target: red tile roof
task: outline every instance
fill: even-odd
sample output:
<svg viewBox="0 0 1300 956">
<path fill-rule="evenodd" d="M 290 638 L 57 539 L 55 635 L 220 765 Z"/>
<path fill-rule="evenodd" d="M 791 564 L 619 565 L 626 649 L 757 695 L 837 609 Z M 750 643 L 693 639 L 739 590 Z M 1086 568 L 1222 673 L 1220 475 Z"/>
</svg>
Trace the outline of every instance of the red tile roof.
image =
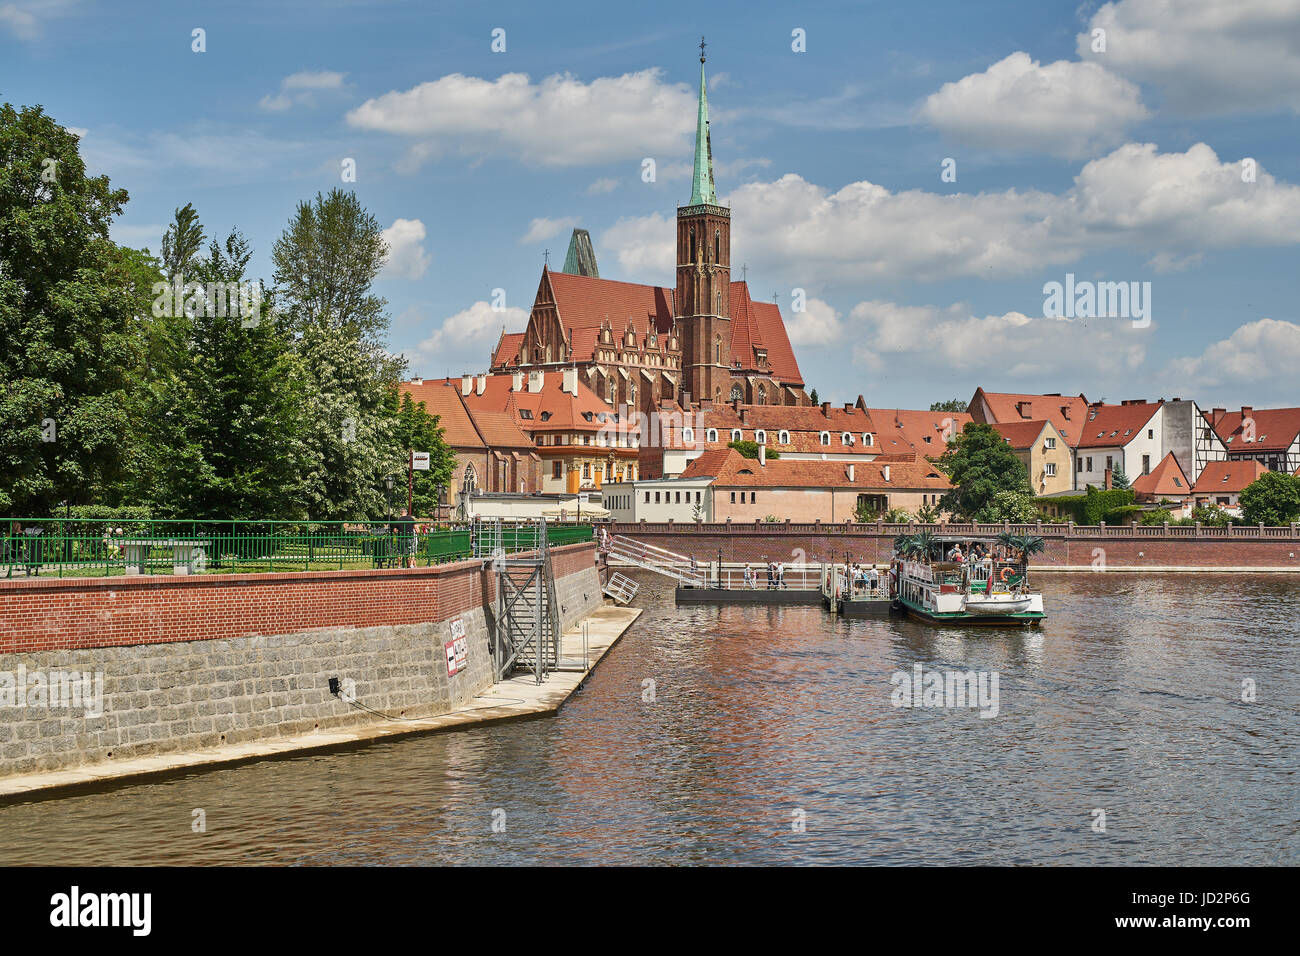
<svg viewBox="0 0 1300 956">
<path fill-rule="evenodd" d="M 1193 492 L 1198 495 L 1219 493 L 1224 494 L 1238 493 L 1268 471 L 1259 461 L 1249 460 L 1239 461 L 1211 461 L 1206 464 L 1194 486 Z"/>
<path fill-rule="evenodd" d="M 754 347 L 766 348 L 768 367 L 784 384 L 803 385 L 803 380 L 778 307 L 775 303 L 757 302 L 750 297 L 747 282 L 731 282 L 729 289 L 732 319 L 732 334 L 731 353 L 733 361 L 738 359 L 745 368 L 756 368 Z"/>
<path fill-rule="evenodd" d="M 1155 498 L 1167 497 L 1171 498 L 1188 496 L 1192 491 L 1191 485 L 1173 453 L 1169 452 L 1150 473 L 1138 477 L 1132 481 L 1131 486 L 1135 494 Z"/>
<path fill-rule="evenodd" d="M 960 433 L 966 423 L 972 421 L 972 416 L 965 412 L 933 412 L 926 410 L 892 409 L 877 408 L 868 410 L 878 429 L 878 442 L 882 451 L 891 452 L 912 451 L 931 456 L 941 455 L 945 450 L 947 441 Z"/>
<path fill-rule="evenodd" d="M 1161 407 L 1161 403 L 1136 403 L 1117 405 L 1090 405 L 1081 425 L 1082 434 L 1076 445 L 1080 448 L 1123 446 L 1135 438 Z"/>
<path fill-rule="evenodd" d="M 1254 422 L 1254 442 L 1244 442 L 1242 411 L 1224 413 L 1218 423 L 1214 424 L 1212 412 L 1206 412 L 1205 417 L 1232 453 L 1282 451 L 1288 449 L 1300 433 L 1300 408 L 1279 408 L 1275 409 L 1250 409 L 1250 415 Z"/>
<path fill-rule="evenodd" d="M 713 477 L 717 485 L 724 487 L 840 488 L 917 490 L 941 492 L 952 487 L 937 467 L 916 456 L 900 456 L 860 462 L 778 459 L 760 465 L 757 460 L 747 459 L 731 449 L 707 451 L 688 465 L 680 477 Z M 848 476 L 850 466 L 855 474 L 851 481 Z M 886 467 L 890 475 L 888 482 L 884 476 Z"/>
<path fill-rule="evenodd" d="M 992 422 L 1000 423 L 1046 419 L 1051 421 L 1068 445 L 1075 447 L 1081 437 L 1080 424 L 1086 417 L 1088 402 L 1084 396 L 1039 395 L 1019 393 L 994 393 L 978 389 L 970 407 L 976 410 L 982 397 L 992 413 Z M 1022 403 L 1029 403 L 1028 407 L 1022 409 Z"/>
<path fill-rule="evenodd" d="M 470 408 L 460 394 L 460 381 L 443 379 L 401 383 L 400 387 L 403 392 L 409 393 L 416 402 L 423 402 L 428 412 L 439 416 L 439 425 L 444 429 L 444 440 L 450 447 L 480 449 L 486 447 L 533 450 L 534 444 L 530 437 L 519 428 L 509 416 Z"/>
<path fill-rule="evenodd" d="M 463 398 L 471 412 L 503 413 L 528 436 L 540 432 L 567 431 L 588 433 L 635 430 L 635 423 L 617 421 L 617 412 L 598 398 L 595 393 L 578 378 L 576 395 L 563 390 L 563 371 L 547 369 L 542 375 L 541 391 L 528 391 L 529 373 L 521 373 L 486 375 L 483 394 L 477 394 L 477 375 L 470 394 Z M 513 387 L 515 374 L 522 375 L 521 388 L 516 392 Z M 452 381 L 459 388 L 459 380 Z"/>
<path fill-rule="evenodd" d="M 1007 440 L 1011 448 L 1019 450 L 1030 448 L 1037 444 L 1038 438 L 1050 423 L 1046 420 L 1034 420 L 1032 421 L 1017 421 L 1002 423 L 996 423 L 992 426 Z"/>
<path fill-rule="evenodd" d="M 518 364 L 518 353 L 524 337 L 524 333 L 503 333 L 492 358 L 492 367 L 495 368 L 514 365 Z"/>
</svg>

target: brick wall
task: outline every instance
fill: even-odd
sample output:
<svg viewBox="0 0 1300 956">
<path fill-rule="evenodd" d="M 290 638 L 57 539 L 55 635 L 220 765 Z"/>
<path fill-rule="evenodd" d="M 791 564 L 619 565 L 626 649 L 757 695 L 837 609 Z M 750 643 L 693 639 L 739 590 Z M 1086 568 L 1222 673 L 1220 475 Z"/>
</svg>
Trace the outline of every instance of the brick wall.
<svg viewBox="0 0 1300 956">
<path fill-rule="evenodd" d="M 1143 567 L 1300 569 L 1300 529 L 1264 529 L 1262 536 L 1257 528 L 1205 529 L 1197 536 L 1193 527 L 1163 529 L 1159 527 L 1069 528 L 1045 525 L 1042 529 L 1013 527 L 1016 532 L 1042 533 L 1047 550 L 1031 559 L 1032 568 L 1079 567 L 1139 568 Z M 818 562 L 843 559 L 846 551 L 854 561 L 886 563 L 893 554 L 892 541 L 901 529 L 868 525 L 835 525 L 760 523 L 731 524 L 615 524 L 610 531 L 704 561 L 716 560 L 720 549 L 725 563 L 773 560 Z M 954 526 L 950 532 L 995 536 L 1002 527 L 987 525 L 972 533 L 967 526 Z M 935 533 L 946 533 L 941 525 Z"/>
<path fill-rule="evenodd" d="M 0 776 L 39 772 L 163 753 L 189 751 L 383 720 L 329 692 L 329 678 L 336 677 L 354 692 L 356 702 L 397 719 L 434 716 L 464 705 L 493 684 L 489 618 L 496 589 L 479 561 L 430 568 L 288 574 L 0 581 Z M 553 564 L 561 612 L 566 628 L 602 603 L 592 543 L 554 549 Z M 33 698 L 31 676 L 55 672 L 98 675 L 103 699 L 101 708 L 56 706 L 48 691 Z M 454 618 L 464 624 L 469 659 L 463 669 L 449 675 L 445 652 Z"/>
</svg>

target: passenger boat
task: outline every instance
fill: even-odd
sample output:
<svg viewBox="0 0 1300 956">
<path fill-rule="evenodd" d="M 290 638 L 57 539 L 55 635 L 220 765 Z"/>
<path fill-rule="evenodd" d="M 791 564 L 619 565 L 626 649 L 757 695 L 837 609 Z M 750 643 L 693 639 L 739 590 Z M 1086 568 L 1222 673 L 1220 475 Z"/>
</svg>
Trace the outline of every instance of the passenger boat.
<svg viewBox="0 0 1300 956">
<path fill-rule="evenodd" d="M 944 536 L 922 534 L 901 536 L 895 543 L 895 555 L 890 567 L 890 598 L 894 609 L 934 623 L 949 623 L 1010 626 L 1036 626 L 1044 617 L 1042 594 L 1029 586 L 1027 560 L 1022 560 L 968 559 L 972 546 L 979 543 L 992 555 L 995 546 L 1007 547 L 996 539 Z M 1009 537 L 1031 550 L 1035 547 L 1031 539 Z M 961 560 L 956 560 L 954 546 L 960 550 Z"/>
</svg>

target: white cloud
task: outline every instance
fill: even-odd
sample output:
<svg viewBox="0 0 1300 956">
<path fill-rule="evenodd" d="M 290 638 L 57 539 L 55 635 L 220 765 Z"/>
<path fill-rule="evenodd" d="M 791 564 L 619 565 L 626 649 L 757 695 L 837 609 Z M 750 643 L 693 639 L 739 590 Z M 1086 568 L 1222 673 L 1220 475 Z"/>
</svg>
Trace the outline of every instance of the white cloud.
<svg viewBox="0 0 1300 956">
<path fill-rule="evenodd" d="M 1185 390 L 1220 387 L 1227 385 L 1246 385 L 1252 388 L 1266 387 L 1270 381 L 1277 391 L 1292 391 L 1284 400 L 1294 406 L 1295 369 L 1300 365 L 1300 325 L 1270 318 L 1263 318 L 1239 326 L 1228 338 L 1212 343 L 1199 356 L 1177 359 L 1170 362 L 1164 373 L 1164 379 Z"/>
<path fill-rule="evenodd" d="M 487 352 L 496 344 L 503 329 L 521 329 L 527 323 L 529 311 L 515 307 L 509 307 L 496 312 L 487 301 L 478 301 L 466 309 L 448 318 L 412 350 L 407 353 L 413 373 L 428 375 L 436 375 L 461 366 L 479 368 L 484 366 L 488 357 Z"/>
<path fill-rule="evenodd" d="M 856 304 L 843 324 L 850 341 L 863 343 L 854 350 L 855 361 L 876 374 L 888 370 L 893 377 L 932 375 L 937 368 L 961 380 L 995 376 L 998 381 L 1049 382 L 1056 379 L 1100 378 L 1135 370 L 1143 364 L 1150 329 L 1137 329 L 1127 320 L 1078 321 L 1028 316 L 1015 310 L 1001 315 L 973 316 L 963 303 L 945 307 L 900 305 L 892 302 L 873 300 Z"/>
<path fill-rule="evenodd" d="M 786 327 L 792 345 L 834 345 L 844 343 L 844 329 L 839 312 L 828 303 L 815 297 L 806 299 L 805 310 L 801 312 L 790 311 L 786 318 Z"/>
<path fill-rule="evenodd" d="M 1207 249 L 1300 244 L 1300 187 L 1279 182 L 1261 169 L 1255 183 L 1242 183 L 1239 163 L 1221 162 L 1211 148 L 1199 143 L 1183 153 L 1158 153 L 1153 144 L 1128 144 L 1084 166 L 1068 191 L 1058 194 L 1030 190 L 946 195 L 916 190 L 896 192 L 863 180 L 832 192 L 790 173 L 775 181 L 743 184 L 726 197 L 732 208 L 743 214 L 744 227 L 733 236 L 733 263 L 748 261 L 760 275 L 776 271 L 809 289 L 823 283 L 905 279 L 944 280 L 957 276 L 1010 277 L 1069 263 L 1097 250 L 1135 249 L 1152 258 L 1151 268 L 1167 268 Z M 620 220 L 603 234 L 600 246 L 612 251 L 627 274 L 645 281 L 660 281 L 673 270 L 675 228 L 661 213 Z"/>
<path fill-rule="evenodd" d="M 504 74 L 495 81 L 454 73 L 403 91 L 393 91 L 369 100 L 347 114 L 348 122 L 353 126 L 416 138 L 404 167 L 409 169 L 448 150 L 471 156 L 509 155 L 522 161 L 554 166 L 569 166 L 677 154 L 687 149 L 694 130 L 694 95 L 686 84 L 665 84 L 660 69 L 649 69 L 616 77 L 601 77 L 585 83 L 570 74 L 554 74 L 534 84 L 525 73 Z"/>
<path fill-rule="evenodd" d="M 619 182 L 615 179 L 606 177 L 595 180 L 588 187 L 586 192 L 591 195 L 598 195 L 610 193 L 617 188 Z"/>
<path fill-rule="evenodd" d="M 1076 37 L 1078 54 L 1117 73 L 1159 86 L 1169 107 L 1186 114 L 1245 112 L 1284 108 L 1300 113 L 1300 0 L 1125 0 L 1104 4 L 1092 17 L 1088 30 Z M 1105 29 L 1106 52 L 1092 52 L 1094 29 Z"/>
<path fill-rule="evenodd" d="M 520 240 L 521 244 L 533 243 L 549 239 L 566 230 L 571 229 L 577 225 L 578 220 L 572 217 L 554 218 L 535 218 L 531 220 L 530 227 L 526 234 Z"/>
<path fill-rule="evenodd" d="M 323 91 L 342 91 L 346 74 L 332 71 L 302 71 L 283 78 L 279 91 L 274 95 L 267 94 L 259 102 L 259 106 L 266 111 L 277 112 L 285 111 L 295 105 L 314 105 L 316 94 Z"/>
<path fill-rule="evenodd" d="M 997 150 L 1032 151 L 1073 158 L 1094 154 L 1099 147 L 1111 147 L 1123 141 L 1125 129 L 1148 116 L 1136 85 L 1114 75 L 1096 63 L 1060 61 L 1043 66 L 1023 52 L 1015 52 L 984 71 L 947 84 L 927 98 L 919 113 L 922 118 L 959 143 Z"/>
<path fill-rule="evenodd" d="M 389 250 L 379 277 L 386 279 L 421 279 L 431 263 L 431 257 L 425 250 L 422 244 L 426 236 L 426 229 L 422 221 L 399 218 L 381 233 Z"/>
<path fill-rule="evenodd" d="M 43 33 L 43 20 L 69 15 L 80 4 L 82 0 L 11 0 L 13 1 L 0 3 L 0 28 L 6 30 L 20 40 L 30 41 L 39 39 Z"/>
</svg>

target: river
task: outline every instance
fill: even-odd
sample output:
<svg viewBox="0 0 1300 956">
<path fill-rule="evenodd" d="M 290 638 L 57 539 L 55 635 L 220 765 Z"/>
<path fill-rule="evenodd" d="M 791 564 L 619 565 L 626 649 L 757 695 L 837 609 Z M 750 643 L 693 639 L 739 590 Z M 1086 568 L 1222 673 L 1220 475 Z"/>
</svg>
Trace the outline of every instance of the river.
<svg viewBox="0 0 1300 956">
<path fill-rule="evenodd" d="M 647 610 L 558 717 L 201 772 L 95 792 L 0 806 L 0 861 L 10 864 L 739 864 L 1294 864 L 1300 861 L 1297 741 L 1300 737 L 1300 579 L 1275 575 L 1041 574 L 1048 618 L 1038 630 L 941 629 L 901 619 L 835 620 L 818 608 L 674 607 L 671 589 L 646 575 L 636 603 Z M 997 673 L 997 714 L 986 718 L 976 708 L 894 707 L 891 674 L 923 670 Z M 1256 700 L 1243 702 L 1244 681 L 1254 681 Z"/>
</svg>

